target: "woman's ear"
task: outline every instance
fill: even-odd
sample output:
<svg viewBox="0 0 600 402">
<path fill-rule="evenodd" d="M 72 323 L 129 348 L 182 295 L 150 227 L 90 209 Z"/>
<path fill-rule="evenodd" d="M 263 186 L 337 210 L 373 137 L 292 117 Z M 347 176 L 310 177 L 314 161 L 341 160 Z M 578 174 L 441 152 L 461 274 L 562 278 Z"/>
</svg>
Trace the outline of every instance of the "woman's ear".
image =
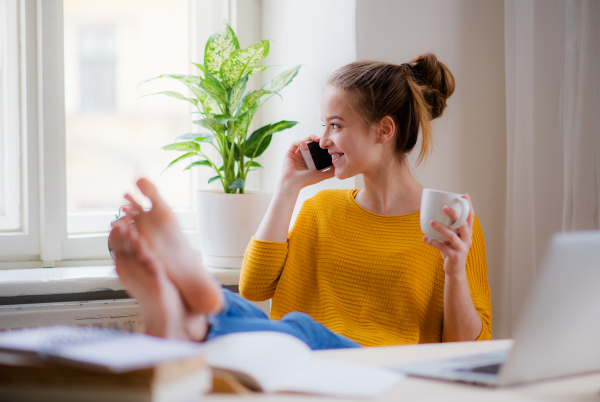
<svg viewBox="0 0 600 402">
<path fill-rule="evenodd" d="M 396 130 L 395 127 L 395 122 L 390 116 L 386 116 L 380 121 L 377 134 L 377 141 L 382 144 L 387 142 L 393 139 Z"/>
</svg>

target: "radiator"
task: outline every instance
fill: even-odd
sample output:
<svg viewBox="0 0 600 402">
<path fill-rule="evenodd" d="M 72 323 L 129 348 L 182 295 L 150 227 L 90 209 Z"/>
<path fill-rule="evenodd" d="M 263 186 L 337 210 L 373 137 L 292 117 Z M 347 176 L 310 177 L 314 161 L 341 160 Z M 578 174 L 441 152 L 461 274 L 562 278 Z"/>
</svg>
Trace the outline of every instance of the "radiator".
<svg viewBox="0 0 600 402">
<path fill-rule="evenodd" d="M 108 300 L 50 303 L 11 305 L 0 306 L 0 331 L 4 331 L 25 328 L 54 325 L 68 325 L 109 328 L 115 328 L 133 332 L 143 332 L 143 325 L 140 307 L 137 301 L 133 299 L 122 299 L 120 300 Z"/>
</svg>

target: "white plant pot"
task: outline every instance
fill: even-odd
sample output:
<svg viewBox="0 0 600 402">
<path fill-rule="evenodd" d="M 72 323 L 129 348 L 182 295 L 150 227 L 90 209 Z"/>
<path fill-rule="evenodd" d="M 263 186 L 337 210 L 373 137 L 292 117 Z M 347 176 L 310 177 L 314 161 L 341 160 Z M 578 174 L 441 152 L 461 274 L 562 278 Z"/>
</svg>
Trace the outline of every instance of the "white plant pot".
<svg viewBox="0 0 600 402">
<path fill-rule="evenodd" d="M 272 192 L 247 192 L 243 194 L 227 194 L 222 191 L 214 191 L 206 190 L 197 192 L 197 206 L 200 247 L 204 264 L 211 267 L 241 269 L 245 250 L 251 238 L 256 232 L 265 215 L 272 198 Z"/>
</svg>

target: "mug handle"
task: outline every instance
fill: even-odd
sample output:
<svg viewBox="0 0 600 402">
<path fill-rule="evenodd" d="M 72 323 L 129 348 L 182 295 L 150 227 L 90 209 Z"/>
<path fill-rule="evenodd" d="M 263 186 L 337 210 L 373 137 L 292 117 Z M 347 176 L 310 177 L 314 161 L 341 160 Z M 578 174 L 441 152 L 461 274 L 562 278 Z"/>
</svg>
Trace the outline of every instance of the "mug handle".
<svg viewBox="0 0 600 402">
<path fill-rule="evenodd" d="M 461 196 L 461 197 L 457 199 L 459 200 L 462 206 L 462 210 L 461 215 L 457 221 L 449 227 L 449 229 L 454 230 L 455 230 L 464 225 L 466 222 L 470 212 L 470 206 L 469 201 Z"/>
</svg>

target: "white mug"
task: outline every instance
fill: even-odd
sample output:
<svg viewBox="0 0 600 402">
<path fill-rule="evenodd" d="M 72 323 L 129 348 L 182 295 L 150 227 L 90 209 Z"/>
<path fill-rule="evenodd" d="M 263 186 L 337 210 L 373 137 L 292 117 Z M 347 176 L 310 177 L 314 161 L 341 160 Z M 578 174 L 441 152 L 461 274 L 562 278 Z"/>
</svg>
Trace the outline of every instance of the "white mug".
<svg viewBox="0 0 600 402">
<path fill-rule="evenodd" d="M 470 210 L 469 201 L 460 194 L 441 191 L 430 189 L 424 189 L 422 195 L 420 215 L 420 224 L 422 231 L 428 238 L 441 241 L 447 240 L 430 225 L 431 220 L 434 220 L 454 231 L 466 223 Z M 442 209 L 444 204 L 453 209 L 460 215 L 458 219 L 455 223 Z"/>
</svg>

